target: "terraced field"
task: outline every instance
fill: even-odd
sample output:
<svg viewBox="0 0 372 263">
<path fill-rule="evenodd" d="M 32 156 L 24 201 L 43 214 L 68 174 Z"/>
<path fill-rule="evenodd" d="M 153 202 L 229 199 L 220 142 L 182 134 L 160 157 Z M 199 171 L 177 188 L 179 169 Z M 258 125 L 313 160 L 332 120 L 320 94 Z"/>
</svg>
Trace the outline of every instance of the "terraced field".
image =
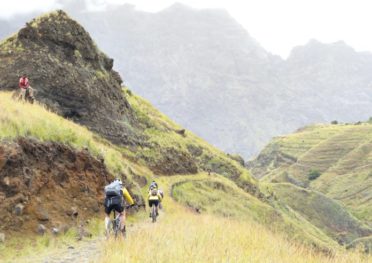
<svg viewBox="0 0 372 263">
<path fill-rule="evenodd" d="M 362 123 L 355 125 L 347 124 L 329 125 L 316 125 L 305 128 L 293 134 L 276 138 L 266 147 L 258 157 L 249 164 L 254 175 L 258 175 L 263 181 L 276 183 L 281 182 L 288 182 L 297 186 L 320 192 L 337 201 L 356 217 L 369 226 L 372 225 L 372 182 L 372 123 Z M 285 155 L 293 161 L 289 163 L 278 159 L 277 155 Z M 311 171 L 318 173 L 317 178 L 310 178 Z"/>
</svg>

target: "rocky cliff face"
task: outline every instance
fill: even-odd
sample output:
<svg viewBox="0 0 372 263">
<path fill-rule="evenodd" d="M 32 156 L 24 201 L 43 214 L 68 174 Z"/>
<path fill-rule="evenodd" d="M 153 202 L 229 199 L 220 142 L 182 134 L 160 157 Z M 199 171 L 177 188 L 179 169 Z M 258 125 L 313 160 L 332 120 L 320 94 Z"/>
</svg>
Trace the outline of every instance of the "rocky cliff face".
<svg viewBox="0 0 372 263">
<path fill-rule="evenodd" d="M 78 23 L 70 18 L 62 11 L 57 11 L 35 19 L 30 22 L 16 34 L 2 42 L 0 46 L 0 76 L 0 90 L 13 90 L 17 88 L 19 76 L 24 73 L 28 74 L 32 87 L 37 90 L 37 99 L 62 116 L 71 119 L 88 127 L 114 142 L 121 144 L 139 144 L 139 138 L 133 131 L 135 127 L 132 111 L 121 89 L 122 80 L 118 73 L 113 70 L 113 60 L 98 50 L 90 36 Z"/>
</svg>

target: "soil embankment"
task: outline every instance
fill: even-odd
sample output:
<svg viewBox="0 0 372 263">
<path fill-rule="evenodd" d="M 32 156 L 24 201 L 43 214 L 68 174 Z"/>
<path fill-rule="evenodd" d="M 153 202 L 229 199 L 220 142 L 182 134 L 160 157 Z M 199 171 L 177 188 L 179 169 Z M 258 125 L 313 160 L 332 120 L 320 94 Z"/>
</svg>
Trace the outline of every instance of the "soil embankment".
<svg viewBox="0 0 372 263">
<path fill-rule="evenodd" d="M 77 220 L 82 222 L 98 214 L 102 209 L 103 192 L 102 187 L 112 177 L 107 170 L 103 161 L 94 157 L 86 150 L 76 150 L 63 144 L 51 142 L 41 142 L 34 140 L 21 138 L 14 142 L 1 142 L 0 147 L 0 211 L 3 211 L 0 215 L 0 232 L 10 232 L 22 230 L 22 232 L 37 232 L 40 224 L 43 224 L 48 232 L 53 228 L 57 228 L 63 231 L 74 225 Z"/>
</svg>

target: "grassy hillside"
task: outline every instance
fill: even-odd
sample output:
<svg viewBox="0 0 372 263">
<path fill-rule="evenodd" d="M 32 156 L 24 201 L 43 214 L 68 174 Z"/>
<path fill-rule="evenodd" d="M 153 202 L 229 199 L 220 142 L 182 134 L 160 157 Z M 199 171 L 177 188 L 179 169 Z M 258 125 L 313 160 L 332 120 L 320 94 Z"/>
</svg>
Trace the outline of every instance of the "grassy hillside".
<svg viewBox="0 0 372 263">
<path fill-rule="evenodd" d="M 369 262 L 372 258 L 365 254 L 337 249 L 326 255 L 292 242 L 283 234 L 270 231 L 264 226 L 255 222 L 244 212 L 244 193 L 235 192 L 235 187 L 222 178 L 217 178 L 209 182 L 207 175 L 200 175 L 198 179 L 189 182 L 183 177 L 161 178 L 160 182 L 163 187 L 167 188 L 169 193 L 173 192 L 182 204 L 188 201 L 193 202 L 198 199 L 209 199 L 214 194 L 217 204 L 205 209 L 200 209 L 201 213 L 195 212 L 194 208 L 180 206 L 167 196 L 164 200 L 164 209 L 155 225 L 147 221 L 134 226 L 125 242 L 118 242 L 114 240 L 104 243 L 104 253 L 96 262 L 146 262 L 152 260 L 158 262 L 294 262 L 338 262 Z M 219 185 L 219 191 L 211 193 L 207 189 L 209 184 L 213 186 Z M 229 186 L 234 189 L 230 196 L 223 190 L 230 190 Z M 254 205 L 254 201 L 250 200 L 247 206 Z M 194 182 L 199 187 L 195 188 L 190 182 Z M 186 195 L 194 190 L 195 195 Z M 232 212 L 226 216 L 226 211 Z M 241 201 L 234 200 L 234 196 Z M 227 199 L 222 201 L 224 195 Z M 218 196 L 222 191 L 223 196 Z M 225 213 L 223 217 L 215 215 L 221 215 Z M 204 193 L 200 196 L 198 192 Z M 202 196 L 209 193 L 207 197 Z M 226 210 L 222 209 L 223 204 Z"/>
<path fill-rule="evenodd" d="M 148 139 L 147 144 L 136 153 L 137 158 L 143 160 L 154 172 L 165 173 L 169 170 L 164 171 L 164 167 L 158 171 L 158 166 L 168 166 L 171 172 L 173 166 L 177 167 L 182 165 L 182 161 L 176 159 L 174 164 L 172 160 L 172 155 L 182 155 L 196 164 L 198 171 L 209 171 L 213 173 L 222 175 L 236 182 L 239 186 L 253 194 L 257 191 L 257 182 L 250 174 L 248 170 L 230 156 L 212 146 L 189 131 L 185 130 L 156 109 L 147 101 L 140 97 L 135 95 L 130 90 L 125 89 L 126 96 L 138 119 Z"/>
<path fill-rule="evenodd" d="M 142 124 L 146 134 L 149 138 L 150 145 L 137 152 L 138 159 L 145 159 L 144 164 L 151 166 L 153 162 L 160 163 L 166 154 L 162 149 L 168 149 L 176 146 L 178 150 L 190 154 L 197 164 L 199 172 L 211 170 L 214 176 L 197 181 L 198 176 L 195 174 L 192 181 L 188 178 L 184 183 L 178 182 L 173 193 L 176 199 L 185 204 L 201 211 L 207 211 L 219 215 L 226 216 L 243 215 L 267 226 L 276 231 L 282 231 L 303 242 L 325 250 L 337 246 L 337 242 L 343 242 L 348 243 L 359 236 L 360 232 L 365 233 L 362 224 L 356 220 L 353 221 L 357 227 L 343 230 L 347 232 L 341 234 L 342 238 L 338 239 L 339 232 L 331 231 L 299 210 L 287 205 L 283 200 L 272 199 L 272 194 L 279 190 L 269 185 L 262 184 L 260 186 L 253 180 L 248 172 L 240 164 L 224 153 L 218 151 L 205 142 L 188 131 L 183 135 L 176 132 L 183 128 L 175 124 L 164 115 L 155 109 L 146 101 L 126 90 L 126 96 L 131 106 Z M 247 192 L 245 193 L 240 189 L 229 184 L 214 181 L 219 174 L 231 180 Z M 340 207 L 342 211 L 337 219 L 349 222 L 348 213 Z M 325 211 L 322 215 L 322 220 L 326 221 L 328 215 Z M 351 234 L 347 231 L 357 231 Z M 279 192 L 275 197 L 280 197 Z M 261 200 L 256 199 L 255 197 L 261 198 Z M 294 194 L 292 198 L 297 198 Z M 327 200 L 333 204 L 332 200 Z M 272 189 L 267 191 L 266 188 Z"/>
<path fill-rule="evenodd" d="M 142 125 L 147 136 L 147 144 L 139 147 L 118 147 L 83 127 L 56 115 L 41 106 L 17 103 L 11 99 L 11 93 L 0 93 L 0 120 L 0 140 L 11 140 L 21 136 L 35 138 L 42 141 L 54 141 L 68 144 L 78 149 L 86 148 L 98 157 L 103 157 L 109 169 L 114 173 L 122 173 L 130 177 L 133 171 L 142 167 L 150 167 L 150 169 L 158 163 L 172 162 L 172 156 L 167 159 L 163 159 L 169 150 L 170 155 L 183 154 L 197 165 L 198 170 L 210 170 L 230 178 L 242 185 L 252 185 L 253 188 L 256 182 L 245 168 L 224 153 L 211 146 L 187 130 L 183 136 L 176 132 L 183 129 L 175 124 L 144 100 L 130 93 L 128 100 L 136 112 L 137 121 Z M 147 169 L 139 174 L 150 175 L 155 173 Z M 178 174 L 172 170 L 173 166 L 170 169 L 171 174 Z M 172 165 L 183 165 L 182 163 L 176 163 Z"/>
<path fill-rule="evenodd" d="M 299 213 L 311 223 L 321 229 L 325 233 L 341 244 L 352 246 L 363 243 L 366 250 L 370 250 L 372 230 L 372 216 L 370 207 L 372 206 L 372 179 L 370 170 L 372 166 L 372 123 L 359 123 L 357 124 L 319 125 L 308 126 L 290 135 L 275 138 L 260 154 L 255 160 L 249 162 L 249 166 L 254 175 L 270 185 L 274 196 L 281 202 L 287 205 Z"/>
<path fill-rule="evenodd" d="M 181 203 L 195 211 L 202 214 L 206 213 L 216 215 L 220 217 L 230 218 L 253 221 L 265 226 L 275 232 L 280 232 L 302 243 L 316 247 L 322 250 L 329 250 L 337 247 L 337 243 L 319 229 L 310 223 L 295 211 L 288 208 L 275 201 L 267 203 L 263 203 L 245 192 L 230 181 L 217 176 L 212 177 L 204 175 L 197 178 L 179 178 L 178 181 L 173 183 L 171 193 L 176 201 Z"/>
<path fill-rule="evenodd" d="M 372 177 L 370 172 L 372 165 L 372 124 L 364 123 L 357 125 L 316 125 L 305 128 L 291 135 L 275 138 L 250 165 L 252 172 L 262 177 L 264 181 L 283 182 L 289 182 L 304 187 L 317 190 L 342 203 L 358 218 L 369 224 L 372 222 L 372 210 L 368 208 L 372 207 Z M 310 174 L 313 170 L 319 174 L 317 178 L 311 179 Z"/>
<path fill-rule="evenodd" d="M 324 258 L 319 253 L 308 250 L 310 246 L 295 245 L 289 238 L 294 239 L 332 253 L 341 253 L 335 241 L 303 217 L 295 210 L 269 198 L 269 194 L 264 192 L 270 187 L 270 184 L 259 186 L 257 182 L 241 164 L 203 141 L 188 131 L 180 132 L 182 128 L 175 124 L 145 101 L 126 89 L 124 93 L 132 107 L 136 117 L 146 136 L 147 144 L 140 147 L 119 147 L 114 145 L 89 131 L 85 128 L 54 114 L 40 105 L 32 105 L 15 102 L 11 99 L 10 93 L 0 93 L 0 141 L 4 143 L 15 139 L 20 136 L 45 141 L 61 142 L 77 149 L 87 148 L 95 157 L 103 158 L 111 174 L 123 176 L 130 190 L 137 195 L 145 195 L 147 182 L 153 178 L 157 178 L 164 189 L 169 189 L 165 201 L 166 208 L 165 221 L 156 228 L 165 233 L 158 242 L 163 242 L 178 224 L 187 225 L 201 234 L 202 242 L 211 242 L 211 237 L 228 248 L 226 255 L 232 258 L 253 256 L 253 250 L 262 245 L 261 251 L 257 256 L 257 260 L 277 257 L 290 248 L 295 254 L 281 255 L 285 258 L 300 259 L 305 262 L 310 258 Z M 164 155 L 168 153 L 170 148 L 183 153 L 193 160 L 197 168 L 197 172 L 193 174 L 155 174 L 153 164 L 163 161 Z M 204 254 L 198 247 L 199 242 L 196 237 L 192 237 L 197 244 L 187 241 L 192 246 L 196 246 L 195 251 L 190 254 L 190 258 L 198 260 L 202 257 L 212 261 L 212 254 Z M 131 237 L 140 240 L 141 246 L 147 247 L 146 251 L 152 250 L 151 242 L 144 244 L 146 239 L 141 240 L 141 229 L 135 229 Z M 284 247 L 274 249 L 262 244 L 270 240 L 277 240 Z M 203 228 L 195 224 L 199 219 L 197 213 L 201 213 L 201 220 L 212 222 L 210 226 Z M 221 224 L 226 224 L 232 235 L 223 238 Z M 173 243 L 183 247 L 186 239 L 175 239 Z M 184 250 L 179 250 L 171 257 L 184 257 Z M 113 253 L 112 258 L 105 258 L 101 261 L 115 260 L 118 254 Z M 231 241 L 239 233 L 239 244 Z M 356 254 L 346 254 L 348 256 L 362 259 Z M 165 253 L 157 256 L 163 261 Z M 2 251 L 7 251 L 7 246 L 1 246 Z M 134 254 L 127 254 L 129 258 L 133 260 Z M 178 204 L 171 200 L 171 196 L 180 203 Z M 48 240 L 45 247 L 51 247 Z M 224 258 L 221 253 L 215 255 Z M 181 226 L 177 231 L 184 231 Z M 38 251 L 44 247 L 39 245 Z M 212 171 L 209 176 L 207 170 Z M 133 251 L 139 248 L 132 247 Z M 226 242 L 233 245 L 229 247 Z M 185 220 L 190 224 L 184 224 Z"/>
<path fill-rule="evenodd" d="M 308 190 L 286 183 L 273 184 L 275 193 L 281 201 L 286 203 L 305 217 L 309 221 L 335 240 L 344 243 L 349 243 L 363 235 L 365 236 L 372 232 L 372 231 L 365 226 L 349 213 L 337 202 L 317 192 Z"/>
</svg>

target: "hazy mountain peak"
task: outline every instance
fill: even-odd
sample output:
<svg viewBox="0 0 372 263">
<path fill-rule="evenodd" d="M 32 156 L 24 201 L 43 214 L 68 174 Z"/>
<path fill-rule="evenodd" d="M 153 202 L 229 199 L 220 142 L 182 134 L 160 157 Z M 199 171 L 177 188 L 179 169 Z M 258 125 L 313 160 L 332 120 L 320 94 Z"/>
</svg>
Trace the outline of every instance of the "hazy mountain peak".
<svg viewBox="0 0 372 263">
<path fill-rule="evenodd" d="M 176 2 L 174 3 L 167 8 L 163 9 L 166 10 L 172 11 L 179 10 L 193 10 L 195 9 L 185 4 L 178 2 Z"/>
</svg>

